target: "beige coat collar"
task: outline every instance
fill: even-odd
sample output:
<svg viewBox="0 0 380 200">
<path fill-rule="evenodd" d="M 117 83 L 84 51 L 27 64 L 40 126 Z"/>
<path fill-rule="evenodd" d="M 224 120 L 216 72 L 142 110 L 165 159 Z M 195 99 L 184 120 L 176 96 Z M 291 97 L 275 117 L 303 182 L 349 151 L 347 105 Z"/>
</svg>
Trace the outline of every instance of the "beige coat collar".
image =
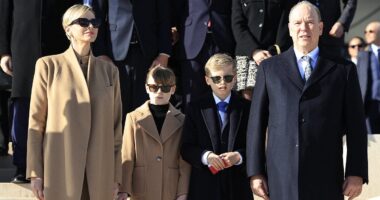
<svg viewBox="0 0 380 200">
<path fill-rule="evenodd" d="M 168 139 L 181 127 L 182 127 L 183 121 L 178 116 L 182 113 L 169 103 L 169 109 L 165 118 L 161 132 L 161 134 L 158 134 L 158 131 L 152 115 L 149 109 L 149 101 L 146 101 L 143 105 L 136 109 L 136 111 L 138 114 L 136 118 L 136 122 L 152 137 L 156 140 L 161 143 L 163 143 Z"/>
</svg>

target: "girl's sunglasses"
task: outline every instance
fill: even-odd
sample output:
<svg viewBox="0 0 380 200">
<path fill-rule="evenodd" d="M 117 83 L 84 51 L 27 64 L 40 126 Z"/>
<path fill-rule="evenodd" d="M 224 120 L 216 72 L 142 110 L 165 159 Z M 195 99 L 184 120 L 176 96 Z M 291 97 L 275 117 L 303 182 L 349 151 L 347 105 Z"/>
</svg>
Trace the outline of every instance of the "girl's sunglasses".
<svg viewBox="0 0 380 200">
<path fill-rule="evenodd" d="M 161 89 L 162 92 L 165 93 L 169 93 L 171 89 L 171 87 L 174 85 L 162 85 L 158 86 L 160 85 L 150 84 L 145 84 L 147 85 L 150 92 L 154 92 L 155 93 L 159 91 L 157 90 Z"/>
<path fill-rule="evenodd" d="M 234 77 L 234 75 L 227 75 L 225 76 L 214 76 L 210 77 L 212 80 L 214 84 L 219 84 L 222 80 L 223 78 L 224 82 L 229 83 L 231 83 Z"/>
<path fill-rule="evenodd" d="M 95 18 L 91 19 L 83 18 L 79 18 L 75 20 L 70 23 L 70 25 L 77 24 L 82 27 L 87 28 L 91 23 L 94 28 L 99 28 L 99 27 L 101 24 L 100 20 Z"/>
</svg>

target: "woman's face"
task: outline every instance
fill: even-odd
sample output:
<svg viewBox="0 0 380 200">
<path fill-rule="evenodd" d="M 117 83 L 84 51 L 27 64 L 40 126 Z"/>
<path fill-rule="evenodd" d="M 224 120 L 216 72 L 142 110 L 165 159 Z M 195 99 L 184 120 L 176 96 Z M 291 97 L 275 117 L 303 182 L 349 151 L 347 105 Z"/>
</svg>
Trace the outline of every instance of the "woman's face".
<svg viewBox="0 0 380 200">
<path fill-rule="evenodd" d="M 94 42 L 97 36 L 99 24 L 95 19 L 95 17 L 93 13 L 89 11 L 86 12 L 86 13 L 73 21 L 71 25 L 69 25 L 66 29 L 66 33 L 71 37 L 71 41 L 73 42 L 80 43 L 89 43 Z"/>
<path fill-rule="evenodd" d="M 156 83 L 152 77 L 151 77 L 147 80 L 146 87 L 146 91 L 149 96 L 150 100 L 150 103 L 154 105 L 163 105 L 168 104 L 170 99 L 171 95 L 173 95 L 175 91 L 175 86 L 164 85 Z"/>
</svg>

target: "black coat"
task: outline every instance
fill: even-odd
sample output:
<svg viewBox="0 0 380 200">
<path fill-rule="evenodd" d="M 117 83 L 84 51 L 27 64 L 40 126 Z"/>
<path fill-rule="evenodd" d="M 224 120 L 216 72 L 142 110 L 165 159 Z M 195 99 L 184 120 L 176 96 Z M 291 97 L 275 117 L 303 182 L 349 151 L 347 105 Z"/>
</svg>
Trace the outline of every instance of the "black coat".
<svg viewBox="0 0 380 200">
<path fill-rule="evenodd" d="M 42 56 L 60 53 L 67 49 L 69 42 L 62 27 L 62 14 L 72 5 L 83 2 L 76 0 L 26 0 L 0 0 L 0 55 L 8 54 L 12 56 L 13 73 L 12 97 L 30 97 L 31 90 L 36 60 Z"/>
<path fill-rule="evenodd" d="M 217 110 L 213 96 L 210 93 L 196 101 L 189 104 L 189 108 L 186 114 L 183 132 L 183 141 L 181 153 L 184 160 L 191 164 L 192 168 L 189 191 L 188 196 L 188 200 L 219 200 L 222 193 L 220 190 L 220 172 L 213 176 L 206 165 L 202 164 L 201 159 L 202 155 L 206 151 L 220 152 L 221 147 L 220 140 L 220 131 Z M 238 98 L 235 94 L 233 94 L 228 107 L 229 131 L 227 131 L 228 135 L 228 152 L 237 151 L 243 156 L 243 163 L 221 171 L 226 175 L 230 187 L 228 200 L 245 200 L 252 199 L 253 195 L 249 187 L 249 182 L 246 175 L 245 158 L 245 147 L 246 131 L 249 109 L 249 102 Z"/>
<path fill-rule="evenodd" d="M 263 174 L 268 177 L 270 200 L 334 200 L 343 199 L 342 188 L 344 176 L 359 176 L 368 182 L 367 145 L 367 138 L 363 108 L 356 69 L 353 63 L 343 60 L 333 60 L 320 54 L 315 69 L 305 85 L 298 70 L 293 47 L 284 53 L 266 60 L 260 65 L 252 102 L 247 137 L 247 170 L 248 176 Z M 346 172 L 344 175 L 342 154 L 343 150 L 342 138 L 345 133 L 347 137 L 347 155 Z M 267 126 L 268 133 L 266 138 Z M 267 138 L 267 147 L 265 147 Z"/>
<path fill-rule="evenodd" d="M 251 57 L 254 50 L 260 49 L 265 50 L 274 50 L 272 45 L 276 44 L 279 46 L 281 51 L 285 51 L 291 46 L 292 42 L 288 29 L 288 17 L 291 6 L 295 4 L 294 0 L 259 0 L 255 1 L 249 0 L 232 0 L 232 28 L 236 42 L 236 55 Z"/>
</svg>

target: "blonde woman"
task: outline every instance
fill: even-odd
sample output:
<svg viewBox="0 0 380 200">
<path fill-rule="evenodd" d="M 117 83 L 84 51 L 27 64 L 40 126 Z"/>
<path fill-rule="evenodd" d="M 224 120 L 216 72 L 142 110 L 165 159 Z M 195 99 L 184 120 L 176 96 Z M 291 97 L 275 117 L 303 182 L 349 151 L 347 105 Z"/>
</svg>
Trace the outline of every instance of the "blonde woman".
<svg viewBox="0 0 380 200">
<path fill-rule="evenodd" d="M 96 38 L 100 24 L 96 18 L 91 8 L 83 5 L 74 5 L 67 10 L 63 17 L 62 24 L 65 32 L 70 41 L 71 45 L 64 53 L 40 58 L 37 62 L 33 83 L 30 108 L 28 136 L 27 176 L 31 181 L 32 190 L 37 198 L 41 200 L 77 200 L 81 199 L 102 200 L 109 200 L 114 198 L 121 175 L 121 157 L 120 152 L 122 139 L 121 134 L 121 104 L 118 73 L 117 68 L 111 63 L 92 56 L 90 45 Z"/>
</svg>

